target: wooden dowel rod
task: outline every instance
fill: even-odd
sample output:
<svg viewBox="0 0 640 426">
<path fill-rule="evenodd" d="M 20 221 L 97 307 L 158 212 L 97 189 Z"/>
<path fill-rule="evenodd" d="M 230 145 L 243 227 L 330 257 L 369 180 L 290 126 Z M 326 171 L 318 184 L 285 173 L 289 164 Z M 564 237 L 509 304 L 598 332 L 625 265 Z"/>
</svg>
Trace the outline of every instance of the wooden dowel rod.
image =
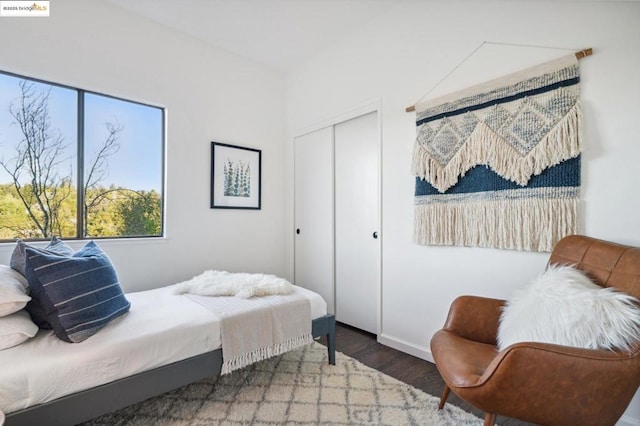
<svg viewBox="0 0 640 426">
<path fill-rule="evenodd" d="M 585 57 L 590 56 L 594 53 L 592 48 L 588 48 L 581 50 L 582 51 L 575 52 L 575 56 L 577 59 L 581 59 Z M 405 112 L 411 112 L 415 111 L 415 105 L 411 105 L 411 106 L 405 108 Z"/>
<path fill-rule="evenodd" d="M 577 59 L 581 59 L 585 57 L 590 56 L 593 54 L 593 49 L 591 48 L 587 48 L 582 50 L 574 53 Z"/>
</svg>

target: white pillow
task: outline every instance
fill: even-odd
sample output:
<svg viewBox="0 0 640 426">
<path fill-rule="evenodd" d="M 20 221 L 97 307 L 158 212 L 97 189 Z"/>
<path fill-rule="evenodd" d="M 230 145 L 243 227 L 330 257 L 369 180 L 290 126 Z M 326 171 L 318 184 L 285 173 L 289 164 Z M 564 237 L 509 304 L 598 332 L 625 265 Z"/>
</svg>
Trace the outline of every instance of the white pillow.
<svg viewBox="0 0 640 426">
<path fill-rule="evenodd" d="M 594 349 L 616 349 L 629 350 L 640 338 L 640 301 L 625 293 L 609 288 L 603 288 L 595 284 L 581 271 L 570 266 L 552 266 L 527 286 L 517 291 L 511 300 L 507 302 L 501 315 L 498 333 L 498 349 L 501 350 L 517 342 L 539 342 Z"/>
<path fill-rule="evenodd" d="M 4 265 L 0 265 L 0 317 L 9 315 L 22 309 L 32 299 L 28 295 L 28 284 L 26 278 L 19 273 L 8 266 Z"/>
<path fill-rule="evenodd" d="M 8 316 L 0 318 L 0 351 L 20 344 L 32 337 L 35 336 L 39 329 L 37 325 L 31 321 L 29 314 L 24 309 Z"/>
</svg>

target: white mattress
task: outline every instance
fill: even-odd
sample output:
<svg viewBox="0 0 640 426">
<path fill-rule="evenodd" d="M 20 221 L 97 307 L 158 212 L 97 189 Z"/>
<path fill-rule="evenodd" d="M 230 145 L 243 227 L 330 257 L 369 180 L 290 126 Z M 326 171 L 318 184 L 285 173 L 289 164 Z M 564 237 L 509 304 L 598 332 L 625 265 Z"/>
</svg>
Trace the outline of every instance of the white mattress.
<svg viewBox="0 0 640 426">
<path fill-rule="evenodd" d="M 82 343 L 72 344 L 60 340 L 50 331 L 41 330 L 34 338 L 20 345 L 0 352 L 0 412 L 9 413 L 158 367 L 220 348 L 220 320 L 218 315 L 184 296 L 173 295 L 171 286 L 142 292 L 129 293 L 125 296 L 132 303 L 130 312 L 114 321 Z M 312 319 L 326 315 L 326 303 L 320 296 L 306 289 L 295 287 L 297 293 L 301 293 L 310 300 Z"/>
</svg>

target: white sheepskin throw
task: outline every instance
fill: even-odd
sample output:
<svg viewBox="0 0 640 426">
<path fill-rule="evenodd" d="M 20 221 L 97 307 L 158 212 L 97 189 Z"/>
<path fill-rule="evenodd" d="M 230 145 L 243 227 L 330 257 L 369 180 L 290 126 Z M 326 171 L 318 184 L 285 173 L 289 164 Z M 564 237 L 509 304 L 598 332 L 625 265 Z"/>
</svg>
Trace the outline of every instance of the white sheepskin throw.
<svg viewBox="0 0 640 426">
<path fill-rule="evenodd" d="M 498 334 L 498 349 L 502 350 L 516 342 L 539 342 L 594 349 L 629 350 L 640 338 L 640 301 L 625 293 L 609 288 L 602 288 L 591 281 L 582 271 L 570 266 L 552 266 L 527 286 L 517 291 L 504 307 L 500 320 Z"/>
<path fill-rule="evenodd" d="M 293 285 L 285 279 L 277 277 L 273 275 L 242 273 L 232 273 L 224 271 L 208 270 L 203 273 L 189 280 L 176 284 L 174 291 L 175 294 L 189 293 L 206 296 L 233 296 L 246 299 L 256 296 L 279 295 L 291 294 L 294 289 Z"/>
</svg>

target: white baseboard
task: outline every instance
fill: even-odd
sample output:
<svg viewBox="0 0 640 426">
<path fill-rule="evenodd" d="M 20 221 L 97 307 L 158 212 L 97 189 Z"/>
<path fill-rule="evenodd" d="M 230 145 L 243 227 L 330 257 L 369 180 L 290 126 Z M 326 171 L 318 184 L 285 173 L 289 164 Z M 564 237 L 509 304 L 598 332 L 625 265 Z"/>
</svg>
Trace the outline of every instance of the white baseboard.
<svg viewBox="0 0 640 426">
<path fill-rule="evenodd" d="M 401 351 L 433 363 L 435 363 L 431 353 L 429 349 L 419 346 L 413 344 L 398 338 L 390 336 L 383 333 L 378 335 L 377 341 L 382 344 Z"/>
</svg>

